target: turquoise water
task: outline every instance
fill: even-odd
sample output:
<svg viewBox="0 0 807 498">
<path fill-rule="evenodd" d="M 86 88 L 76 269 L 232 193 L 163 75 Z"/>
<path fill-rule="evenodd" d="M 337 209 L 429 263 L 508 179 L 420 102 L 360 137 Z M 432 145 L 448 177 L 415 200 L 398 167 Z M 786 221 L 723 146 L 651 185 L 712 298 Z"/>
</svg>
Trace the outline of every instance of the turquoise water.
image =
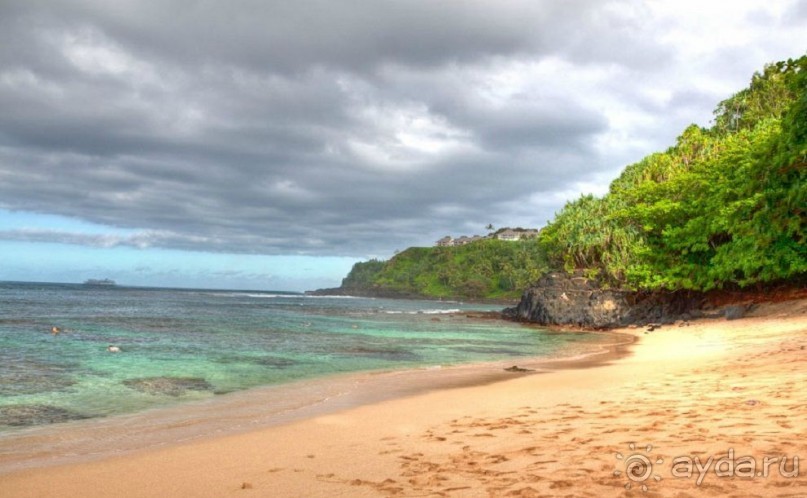
<svg viewBox="0 0 807 498">
<path fill-rule="evenodd" d="M 457 311 L 498 309 L 498 307 L 450 302 L 314 297 L 285 293 L 100 287 L 60 284 L 0 283 L 0 431 L 75 419 L 116 415 L 212 397 L 218 394 L 344 372 L 420 367 L 543 356 L 557 357 L 583 353 L 608 340 L 599 334 L 560 334 L 495 320 L 469 319 Z M 118 345 L 121 353 L 109 353 L 107 346 Z M 50 333 L 53 325 L 62 328 L 58 335 Z"/>
</svg>

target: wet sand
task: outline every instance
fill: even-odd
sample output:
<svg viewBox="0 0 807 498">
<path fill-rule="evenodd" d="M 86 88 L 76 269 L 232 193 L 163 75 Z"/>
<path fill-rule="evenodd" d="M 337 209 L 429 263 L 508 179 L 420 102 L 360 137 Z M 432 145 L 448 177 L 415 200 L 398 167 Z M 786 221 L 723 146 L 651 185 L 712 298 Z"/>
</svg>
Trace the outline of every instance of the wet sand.
<svg viewBox="0 0 807 498">
<path fill-rule="evenodd" d="M 21 469 L 8 465 L 0 478 L 2 497 L 43 496 L 81 497 L 106 496 L 469 496 L 807 496 L 807 470 L 794 467 L 794 457 L 807 458 L 807 350 L 807 300 L 762 305 L 750 316 L 740 320 L 703 320 L 684 327 L 666 326 L 645 335 L 643 328 L 623 331 L 640 339 L 630 349 L 631 355 L 582 368 L 559 368 L 566 364 L 538 365 L 538 372 L 510 373 L 491 367 L 485 382 L 459 374 L 444 386 L 439 385 L 454 374 L 433 371 L 436 386 L 409 390 L 411 374 L 397 373 L 399 382 L 377 384 L 398 387 L 368 404 L 348 396 L 327 411 L 250 430 L 250 412 L 260 419 L 259 399 L 244 413 L 233 408 L 235 431 L 220 427 L 200 436 L 197 426 L 186 441 L 63 464 L 56 449 L 52 465 Z M 126 424 L 114 428 L 125 442 Z M 0 457 L 13 461 L 4 447 L 0 446 Z M 696 460 L 706 471 L 684 465 Z"/>
</svg>

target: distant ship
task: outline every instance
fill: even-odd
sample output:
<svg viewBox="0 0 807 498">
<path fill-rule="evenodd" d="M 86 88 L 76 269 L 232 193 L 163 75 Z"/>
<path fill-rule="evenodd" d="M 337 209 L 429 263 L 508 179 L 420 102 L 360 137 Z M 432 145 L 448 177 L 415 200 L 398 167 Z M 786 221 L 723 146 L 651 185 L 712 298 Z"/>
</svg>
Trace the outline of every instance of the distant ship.
<svg viewBox="0 0 807 498">
<path fill-rule="evenodd" d="M 84 282 L 84 285 L 97 286 L 116 286 L 116 281 L 109 279 L 89 279 Z"/>
</svg>

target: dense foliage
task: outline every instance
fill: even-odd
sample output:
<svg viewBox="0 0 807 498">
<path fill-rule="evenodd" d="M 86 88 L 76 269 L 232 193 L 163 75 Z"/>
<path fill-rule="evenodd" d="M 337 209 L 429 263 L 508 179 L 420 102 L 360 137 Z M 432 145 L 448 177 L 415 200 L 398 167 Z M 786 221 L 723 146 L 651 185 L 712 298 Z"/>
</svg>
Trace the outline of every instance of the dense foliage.
<svg viewBox="0 0 807 498">
<path fill-rule="evenodd" d="M 686 289 L 707 290 L 728 285 L 740 286 L 789 279 L 807 272 L 807 241 L 805 237 L 807 139 L 807 56 L 771 65 L 753 76 L 750 86 L 717 105 L 714 127 L 707 129 L 693 125 L 687 128 L 674 146 L 664 152 L 653 154 L 630 166 L 612 184 L 608 194 L 601 198 L 585 196 L 568 204 L 542 233 L 542 241 L 553 264 L 568 268 L 586 268 L 596 271 L 607 281 L 623 287 L 647 289 Z"/>
<path fill-rule="evenodd" d="M 374 284 L 374 280 L 378 273 L 384 269 L 386 263 L 377 259 L 373 259 L 366 262 L 360 262 L 355 264 L 348 275 L 342 282 L 342 288 L 347 289 L 366 289 L 371 288 Z"/>
<path fill-rule="evenodd" d="M 342 287 L 347 290 L 358 289 L 385 291 L 433 297 L 492 298 L 515 298 L 525 288 L 548 269 L 545 254 L 536 240 L 512 242 L 488 239 L 463 246 L 449 247 L 408 248 L 387 262 L 371 261 L 356 264 L 350 273 L 343 281 Z"/>
<path fill-rule="evenodd" d="M 586 195 L 568 203 L 542 232 L 538 241 L 510 242 L 487 240 L 461 247 L 410 248 L 387 262 L 372 261 L 358 264 L 345 281 L 345 287 L 385 289 L 429 296 L 514 297 L 549 268 L 583 269 L 610 285 L 634 289 L 705 290 L 803 278 L 807 273 L 807 185 L 807 55 L 798 59 L 772 64 L 753 76 L 750 86 L 718 104 L 712 128 L 688 127 L 669 150 L 651 155 L 625 169 L 602 198 Z"/>
</svg>

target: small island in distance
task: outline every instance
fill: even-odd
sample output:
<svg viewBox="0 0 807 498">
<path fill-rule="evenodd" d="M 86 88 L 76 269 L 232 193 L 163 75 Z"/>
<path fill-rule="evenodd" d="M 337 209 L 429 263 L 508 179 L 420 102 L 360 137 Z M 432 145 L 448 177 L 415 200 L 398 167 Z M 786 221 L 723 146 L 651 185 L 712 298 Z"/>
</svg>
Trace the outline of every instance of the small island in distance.
<svg viewBox="0 0 807 498">
<path fill-rule="evenodd" d="M 93 286 L 116 286 L 116 281 L 106 278 L 104 279 L 89 279 L 84 282 L 84 285 Z"/>
</svg>

